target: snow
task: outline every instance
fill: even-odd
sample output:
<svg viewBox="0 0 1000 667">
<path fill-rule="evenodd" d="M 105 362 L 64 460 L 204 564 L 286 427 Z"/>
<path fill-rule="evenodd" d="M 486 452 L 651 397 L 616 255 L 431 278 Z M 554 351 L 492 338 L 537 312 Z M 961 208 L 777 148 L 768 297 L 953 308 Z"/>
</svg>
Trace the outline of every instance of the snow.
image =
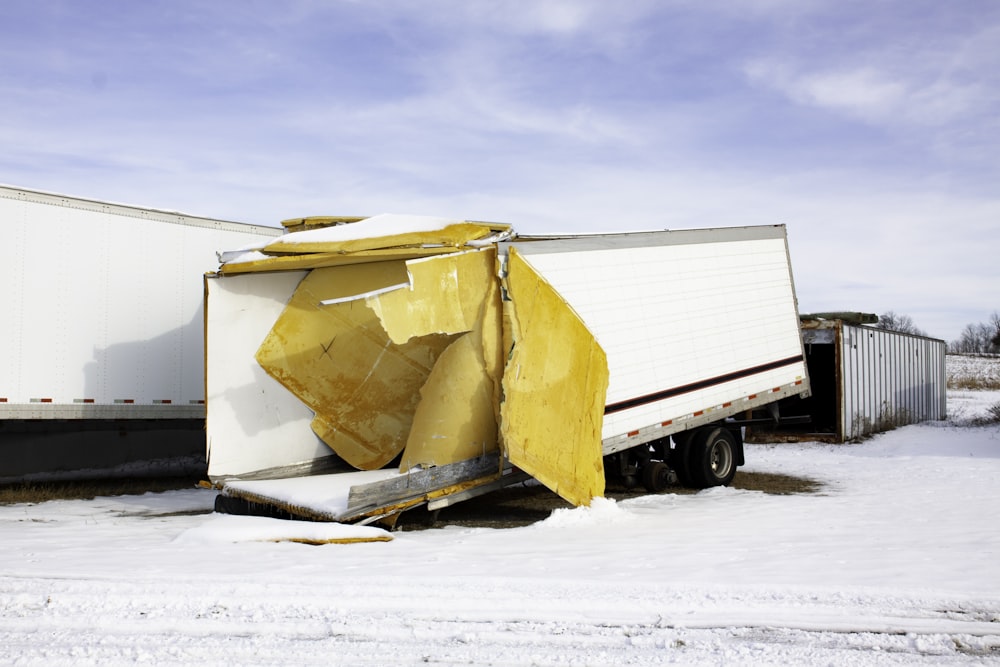
<svg viewBox="0 0 1000 667">
<path fill-rule="evenodd" d="M 986 410 L 1000 401 L 1000 392 L 951 392 L 948 421 L 910 425 L 857 444 L 747 445 L 747 470 L 807 477 L 823 483 L 815 495 L 775 495 L 729 488 L 594 502 L 592 507 L 558 511 L 528 527 L 503 529 L 449 527 L 393 533 L 391 542 L 312 545 L 273 540 L 308 533 L 314 537 L 342 535 L 345 527 L 213 514 L 214 492 L 200 488 L 156 494 L 0 506 L 0 664 L 151 664 L 496 665 L 769 665 L 782 664 L 865 665 L 996 664 L 1000 657 L 1000 424 L 981 424 Z"/>
<path fill-rule="evenodd" d="M 313 544 L 336 543 L 351 543 L 365 541 L 388 541 L 392 539 L 391 534 L 383 529 L 364 526 L 349 525 L 327 522 L 285 521 L 253 516 L 237 516 L 219 515 L 199 526 L 187 531 L 177 538 L 179 542 L 200 543 L 210 545 L 221 542 L 267 541 L 272 542 L 289 541 Z"/>
<path fill-rule="evenodd" d="M 462 221 L 438 217 L 395 214 L 380 214 L 353 223 L 326 227 L 286 234 L 271 241 L 282 245 L 312 243 L 335 243 L 403 234 L 437 232 Z"/>
<path fill-rule="evenodd" d="M 333 517 L 339 517 L 347 511 L 350 487 L 378 482 L 401 476 L 397 468 L 379 470 L 308 476 L 295 479 L 238 481 L 227 482 L 227 487 L 237 491 L 242 491 L 288 505 L 297 505 L 309 508 L 317 513 Z"/>
<path fill-rule="evenodd" d="M 948 386 L 963 386 L 970 385 L 978 387 L 995 386 L 1000 385 L 1000 355 L 955 355 L 947 355 L 947 370 Z"/>
<path fill-rule="evenodd" d="M 309 243 L 338 243 L 408 234 L 432 234 L 464 221 L 438 217 L 395 214 L 381 214 L 352 223 L 325 227 L 285 234 L 258 244 L 250 245 L 235 250 L 218 253 L 220 262 L 227 264 L 235 264 L 272 259 L 265 250 L 272 245 L 290 246 Z M 511 236 L 511 230 L 503 230 L 479 239 L 470 239 L 465 244 L 471 247 L 481 247 L 497 243 Z M 436 244 L 429 244 L 424 247 L 432 247 Z"/>
</svg>

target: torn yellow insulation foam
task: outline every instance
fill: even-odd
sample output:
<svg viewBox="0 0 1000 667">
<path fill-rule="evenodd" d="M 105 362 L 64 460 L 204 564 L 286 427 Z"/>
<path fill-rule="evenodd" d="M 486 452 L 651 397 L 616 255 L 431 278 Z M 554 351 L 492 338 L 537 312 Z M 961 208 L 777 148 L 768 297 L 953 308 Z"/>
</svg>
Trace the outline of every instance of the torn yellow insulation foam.
<svg viewBox="0 0 1000 667">
<path fill-rule="evenodd" d="M 471 332 L 461 336 L 442 353 L 424 386 L 420 389 L 420 402 L 417 407 L 400 467 L 404 473 L 417 465 L 424 468 L 463 461 L 497 451 L 497 437 L 494 386 L 483 364 L 481 343 L 478 334 Z"/>
<path fill-rule="evenodd" d="M 491 247 L 486 249 L 405 262 L 410 289 L 372 296 L 368 300 L 370 306 L 376 313 L 390 337 L 397 343 L 403 343 L 411 337 L 437 333 L 464 333 L 480 327 L 488 297 L 498 298 L 496 290 L 491 288 L 495 280 L 495 249 Z M 490 317 L 498 317 L 498 304 Z M 498 321 L 490 324 L 498 330 Z"/>
<path fill-rule="evenodd" d="M 367 301 L 394 342 L 400 345 L 415 337 L 437 334 L 461 334 L 441 355 L 423 387 L 401 464 L 401 470 L 406 471 L 415 466 L 439 466 L 483 455 L 497 450 L 497 420 L 499 412 L 499 370 L 501 366 L 499 288 L 495 276 L 496 254 L 494 247 L 481 250 L 406 262 L 411 288 L 370 296 Z"/>
<path fill-rule="evenodd" d="M 601 435 L 609 371 L 605 353 L 589 330 L 565 300 L 512 247 L 508 260 L 506 284 L 510 301 L 506 302 L 512 347 L 503 376 L 504 401 L 501 405 L 501 435 L 504 448 L 511 464 L 520 468 L 575 505 L 585 505 L 605 491 Z"/>
<path fill-rule="evenodd" d="M 422 387 L 439 356 L 455 337 L 437 333 L 412 339 L 404 345 L 395 345 L 385 332 L 374 312 L 366 306 L 363 298 L 344 300 L 332 305 L 322 305 L 321 301 L 343 299 L 399 285 L 408 281 L 404 262 L 384 262 L 312 270 L 302 281 L 256 353 L 256 359 L 264 369 L 314 411 L 313 431 L 344 460 L 360 469 L 379 469 L 401 453 L 405 445 Z"/>
</svg>

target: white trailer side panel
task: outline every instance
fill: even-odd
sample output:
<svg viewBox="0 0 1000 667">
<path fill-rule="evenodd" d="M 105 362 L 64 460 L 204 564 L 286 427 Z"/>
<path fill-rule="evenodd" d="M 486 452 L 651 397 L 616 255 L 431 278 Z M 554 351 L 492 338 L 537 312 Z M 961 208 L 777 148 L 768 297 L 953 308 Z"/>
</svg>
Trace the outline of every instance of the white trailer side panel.
<svg viewBox="0 0 1000 667">
<path fill-rule="evenodd" d="M 642 437 L 661 429 L 662 435 L 716 419 L 808 389 L 808 384 L 784 227 L 776 226 L 630 234 L 519 242 L 516 247 L 578 313 L 607 353 L 610 377 L 603 433 L 606 454 L 632 445 L 627 435 L 640 430 Z"/>
<path fill-rule="evenodd" d="M 6 351 L 0 357 L 0 419 L 46 419 L 200 418 L 204 416 L 203 272 L 217 265 L 216 251 L 250 244 L 281 234 L 281 230 L 0 186 L 0 225 L 6 234 L 0 252 L 5 289 L 0 292 L 0 339 Z"/>
</svg>

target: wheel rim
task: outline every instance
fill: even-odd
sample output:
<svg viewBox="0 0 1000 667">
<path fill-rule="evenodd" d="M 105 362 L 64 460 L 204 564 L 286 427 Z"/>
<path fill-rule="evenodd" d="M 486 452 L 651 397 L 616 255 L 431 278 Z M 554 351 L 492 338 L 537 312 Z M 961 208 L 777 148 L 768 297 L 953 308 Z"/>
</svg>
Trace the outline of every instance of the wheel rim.
<svg viewBox="0 0 1000 667">
<path fill-rule="evenodd" d="M 709 456 L 710 467 L 714 476 L 718 479 L 723 479 L 728 475 L 732 468 L 733 464 L 733 454 L 728 442 L 723 439 L 717 439 L 712 443 Z"/>
</svg>

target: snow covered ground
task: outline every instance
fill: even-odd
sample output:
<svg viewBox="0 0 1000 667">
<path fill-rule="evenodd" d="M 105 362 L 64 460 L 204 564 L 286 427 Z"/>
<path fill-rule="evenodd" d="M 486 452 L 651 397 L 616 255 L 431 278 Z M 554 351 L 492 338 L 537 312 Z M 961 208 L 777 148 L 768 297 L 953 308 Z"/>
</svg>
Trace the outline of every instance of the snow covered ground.
<svg viewBox="0 0 1000 667">
<path fill-rule="evenodd" d="M 854 445 L 749 445 L 747 470 L 810 477 L 824 483 L 819 494 L 783 496 L 721 488 L 688 495 L 647 496 L 555 513 L 537 524 L 513 529 L 449 528 L 394 533 L 388 542 L 320 545 L 265 541 L 289 526 L 261 519 L 211 514 L 215 492 L 199 489 L 132 496 L 0 506 L 0 664 L 150 664 L 495 665 L 764 665 L 787 664 L 872 665 L 998 664 L 1000 655 L 1000 425 L 974 425 L 1000 398 L 1000 391 L 950 393 L 950 421 L 909 426 Z M 337 528 L 313 524 L 314 538 Z"/>
</svg>

